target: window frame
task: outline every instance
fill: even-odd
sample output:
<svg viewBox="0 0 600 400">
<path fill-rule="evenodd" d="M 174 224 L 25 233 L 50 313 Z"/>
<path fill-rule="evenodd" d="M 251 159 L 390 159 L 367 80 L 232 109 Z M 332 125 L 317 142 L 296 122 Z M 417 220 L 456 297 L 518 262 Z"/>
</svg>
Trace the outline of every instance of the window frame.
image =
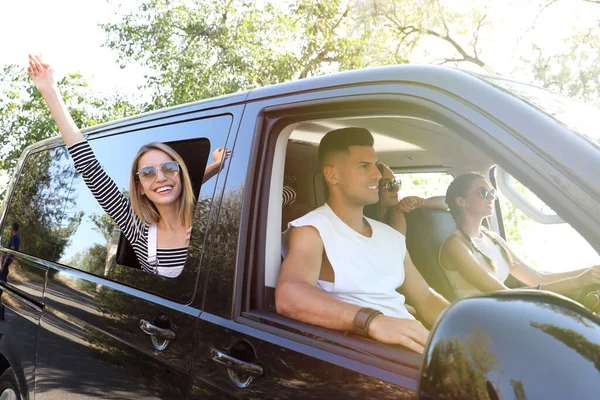
<svg viewBox="0 0 600 400">
<path fill-rule="evenodd" d="M 259 312 L 264 309 L 264 275 L 266 234 L 265 230 L 268 213 L 268 203 L 275 145 L 280 131 L 291 124 L 304 120 L 330 116 L 342 116 L 351 103 L 362 102 L 361 115 L 372 106 L 374 101 L 384 102 L 391 99 L 396 103 L 419 109 L 423 112 L 436 114 L 436 118 L 443 120 L 445 125 L 486 153 L 491 159 L 506 162 L 513 161 L 513 169 L 511 173 L 522 181 L 543 187 L 542 193 L 557 193 L 552 186 L 544 186 L 532 178 L 540 175 L 539 169 L 532 172 L 525 169 L 527 157 L 545 158 L 515 131 L 474 105 L 467 103 L 447 92 L 408 83 L 394 83 L 386 85 L 368 85 L 334 89 L 327 91 L 291 95 L 286 98 L 267 99 L 257 103 L 250 112 L 255 111 L 259 118 L 256 124 L 253 152 L 258 158 L 257 166 L 249 169 L 247 181 L 254 183 L 255 191 L 246 193 L 244 203 L 254 205 L 257 209 L 251 213 L 246 211 L 243 216 L 241 236 L 256 235 L 247 251 L 239 251 L 237 276 L 233 302 L 233 320 L 322 349 L 323 342 L 308 337 L 303 334 L 313 332 L 318 336 L 321 328 L 302 323 L 302 333 L 293 333 L 284 322 L 285 318 L 274 314 L 281 323 L 278 327 L 271 326 Z M 368 354 L 357 352 L 350 357 L 365 364 L 377 366 L 382 360 Z M 565 199 L 558 196 L 553 203 L 564 204 L 557 206 L 553 205 L 554 210 L 564 209 Z M 328 331 L 340 337 L 344 336 L 341 332 Z M 329 351 L 340 354 L 334 345 Z M 358 106 L 348 111 L 353 115 Z"/>
<path fill-rule="evenodd" d="M 398 358 L 393 361 L 376 355 L 381 344 L 371 343 L 367 340 L 349 336 L 343 333 L 291 320 L 275 313 L 265 314 L 264 256 L 266 240 L 266 217 L 268 213 L 268 203 L 273 166 L 274 151 L 280 132 L 290 125 L 301 121 L 314 119 L 374 114 L 381 115 L 382 107 L 369 102 L 374 98 L 384 103 L 386 96 L 376 95 L 366 95 L 359 99 L 338 98 L 334 104 L 329 100 L 309 102 L 305 105 L 292 104 L 284 111 L 277 108 L 274 113 L 267 109 L 263 110 L 262 119 L 267 122 L 260 131 L 267 138 L 262 138 L 263 146 L 260 152 L 263 156 L 259 163 L 260 183 L 255 194 L 254 204 L 259 204 L 258 219 L 265 222 L 254 226 L 259 228 L 253 257 L 248 257 L 257 260 L 252 265 L 264 266 L 258 273 L 246 271 L 244 276 L 253 277 L 246 282 L 244 304 L 237 303 L 240 313 L 238 319 L 240 323 L 248 323 L 263 330 L 338 354 L 342 354 L 365 364 L 399 373 L 418 380 L 421 356 L 407 349 L 400 347 L 386 346 L 386 348 Z M 428 100 L 416 103 L 402 95 L 395 95 L 394 103 L 410 106 L 420 111 L 414 114 L 433 112 L 438 113 L 437 105 Z M 391 115 L 399 114 L 397 104 L 395 108 L 389 107 L 384 108 Z M 345 108 L 340 111 L 340 104 Z M 356 107 L 357 103 L 361 104 L 360 108 Z"/>
<path fill-rule="evenodd" d="M 19 252 L 6 248 L 4 243 L 0 242 L 3 252 L 23 256 L 27 259 L 34 260 L 37 264 L 55 265 L 95 277 L 99 279 L 105 279 L 123 285 L 182 304 L 191 303 L 197 291 L 197 284 L 201 269 L 202 251 L 195 260 L 186 259 L 186 263 L 180 275 L 174 279 L 148 273 L 136 268 L 120 265 L 116 261 L 112 264 L 122 272 L 126 279 L 116 279 L 105 274 L 97 275 L 74 266 L 53 261 L 19 251 Z M 203 120 L 208 120 L 225 116 L 230 118 L 226 131 L 221 132 L 223 141 L 215 142 L 215 147 L 227 147 L 230 140 L 238 119 L 232 109 L 224 109 L 211 112 L 199 111 L 189 115 L 168 118 L 157 121 L 151 121 L 135 126 L 135 119 L 131 126 L 120 127 L 113 131 L 100 131 L 99 135 L 94 132 L 83 134 L 93 147 L 93 141 L 116 137 L 125 134 L 139 134 L 145 130 L 167 126 L 173 126 Z M 7 218 L 15 191 L 24 174 L 24 168 L 32 156 L 61 148 L 68 148 L 62 140 L 58 139 L 45 145 L 28 149 L 23 153 L 22 158 L 17 165 L 18 169 L 10 183 L 9 192 L 5 200 L 2 215 L 1 233 L 11 223 Z M 220 197 L 219 193 L 223 188 L 222 182 L 224 179 L 222 167 L 214 177 L 214 187 L 210 198 L 211 202 L 210 210 L 206 218 L 206 230 L 202 238 L 193 236 L 189 246 L 195 245 L 202 246 L 206 237 L 210 234 L 209 225 L 210 215 L 214 209 L 219 207 Z M 206 138 L 212 143 L 210 136 L 199 136 L 191 138 L 165 138 L 172 142 L 201 139 Z M 207 160 L 207 166 L 211 158 L 211 147 Z M 68 159 L 72 166 L 73 161 Z"/>
</svg>

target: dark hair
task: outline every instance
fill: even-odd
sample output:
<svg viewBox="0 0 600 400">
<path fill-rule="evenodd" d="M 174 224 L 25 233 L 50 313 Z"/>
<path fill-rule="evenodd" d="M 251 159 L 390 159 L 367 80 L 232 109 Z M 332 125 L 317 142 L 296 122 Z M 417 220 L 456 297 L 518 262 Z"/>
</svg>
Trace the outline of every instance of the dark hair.
<svg viewBox="0 0 600 400">
<path fill-rule="evenodd" d="M 321 139 L 318 150 L 318 157 L 319 163 L 323 166 L 325 160 L 330 154 L 338 152 L 347 152 L 350 146 L 368 146 L 373 147 L 374 141 L 373 137 L 369 130 L 365 128 L 352 127 L 333 130 L 329 132 Z"/>
<path fill-rule="evenodd" d="M 363 208 L 363 215 L 367 217 L 375 220 L 380 221 L 380 216 L 379 218 L 380 210 L 380 200 L 376 203 L 368 205 Z M 381 162 L 377 162 L 376 165 L 378 169 L 382 176 L 383 176 L 385 168 L 390 168 L 385 164 Z M 387 214 L 381 222 L 387 223 Z"/>
<path fill-rule="evenodd" d="M 445 201 L 449 208 L 451 214 L 458 226 L 459 225 L 460 215 L 460 209 L 456 202 L 456 198 L 466 196 L 467 192 L 470 188 L 473 182 L 478 179 L 483 179 L 488 180 L 483 175 L 473 172 L 458 176 L 452 181 L 447 190 L 446 194 Z"/>
<path fill-rule="evenodd" d="M 460 209 L 456 202 L 456 198 L 466 196 L 468 190 L 470 189 L 473 182 L 478 179 L 483 179 L 487 181 L 486 177 L 480 174 L 472 172 L 458 176 L 452 181 L 447 190 L 445 200 L 451 214 L 456 223 L 457 229 L 461 236 L 468 244 L 472 251 L 479 253 L 493 271 L 497 270 L 496 263 L 479 249 L 473 241 L 472 238 L 463 231 L 460 218 Z M 511 266 L 513 264 L 513 260 L 508 250 L 486 229 L 482 229 L 483 234 L 489 237 L 495 245 L 499 246 L 504 257 Z"/>
<path fill-rule="evenodd" d="M 18 231 L 20 227 L 19 223 L 17 222 L 13 222 L 12 224 L 12 228 L 15 232 L 19 232 Z"/>
</svg>

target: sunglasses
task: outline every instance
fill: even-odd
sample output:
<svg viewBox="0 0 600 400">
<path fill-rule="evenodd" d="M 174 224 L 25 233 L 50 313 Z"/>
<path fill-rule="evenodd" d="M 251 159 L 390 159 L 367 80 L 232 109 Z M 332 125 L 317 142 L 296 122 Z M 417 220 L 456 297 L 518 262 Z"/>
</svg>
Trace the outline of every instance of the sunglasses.
<svg viewBox="0 0 600 400">
<path fill-rule="evenodd" d="M 388 192 L 398 191 L 400 188 L 402 183 L 400 179 L 394 179 L 384 183 L 382 182 L 379 183 L 379 189 L 382 189 Z"/>
<path fill-rule="evenodd" d="M 495 189 L 494 188 L 490 188 L 490 189 L 483 187 L 481 187 L 477 189 L 477 191 L 481 198 L 485 200 L 491 195 L 492 197 L 497 198 L 497 193 Z"/>
<path fill-rule="evenodd" d="M 176 177 L 180 171 L 180 165 L 175 161 L 168 161 L 163 163 L 159 165 L 160 170 L 165 177 L 172 178 Z M 137 171 L 137 175 L 139 179 L 146 182 L 153 181 L 157 178 L 158 171 L 155 166 L 147 166 L 142 168 Z"/>
</svg>

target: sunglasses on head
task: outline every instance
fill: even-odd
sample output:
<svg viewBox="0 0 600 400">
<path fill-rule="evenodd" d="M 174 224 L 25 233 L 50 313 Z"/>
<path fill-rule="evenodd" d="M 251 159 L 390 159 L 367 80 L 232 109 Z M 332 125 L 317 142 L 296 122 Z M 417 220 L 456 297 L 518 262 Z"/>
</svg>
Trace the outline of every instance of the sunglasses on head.
<svg viewBox="0 0 600 400">
<path fill-rule="evenodd" d="M 391 192 L 396 191 L 400 189 L 402 183 L 400 179 L 394 179 L 386 182 L 380 182 L 379 184 L 379 188 L 384 190 L 388 192 Z"/>
<path fill-rule="evenodd" d="M 481 198 L 485 200 L 491 195 L 492 196 L 495 198 L 497 198 L 497 193 L 495 189 L 494 188 L 490 188 L 490 189 L 483 187 L 481 187 L 477 189 L 477 191 Z"/>
<path fill-rule="evenodd" d="M 169 178 L 173 178 L 177 176 L 180 170 L 179 164 L 175 161 L 169 161 L 162 163 L 159 167 L 161 171 L 164 176 Z M 155 166 L 148 166 L 141 168 L 137 171 L 137 175 L 139 179 L 146 182 L 155 180 L 157 177 L 158 171 Z"/>
</svg>

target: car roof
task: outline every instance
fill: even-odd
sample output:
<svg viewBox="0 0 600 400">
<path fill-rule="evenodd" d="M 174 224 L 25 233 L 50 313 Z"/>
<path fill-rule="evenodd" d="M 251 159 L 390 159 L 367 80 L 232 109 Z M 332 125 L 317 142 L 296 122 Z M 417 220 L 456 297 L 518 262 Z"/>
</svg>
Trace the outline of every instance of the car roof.
<svg viewBox="0 0 600 400">
<path fill-rule="evenodd" d="M 499 89 L 483 79 L 481 75 L 450 67 L 429 65 L 392 65 L 394 66 L 375 67 L 352 71 L 342 72 L 277 84 L 245 91 L 183 104 L 103 123 L 82 129 L 82 133 L 89 135 L 112 129 L 177 115 L 239 104 L 249 101 L 253 101 L 285 95 L 322 89 L 357 85 L 389 83 L 412 83 L 430 87 L 466 98 L 475 96 L 474 104 L 478 104 L 481 99 L 487 97 L 485 92 L 498 91 Z M 27 148 L 26 152 L 39 148 L 56 145 L 63 142 L 60 137 L 56 136 L 33 144 Z"/>
</svg>

